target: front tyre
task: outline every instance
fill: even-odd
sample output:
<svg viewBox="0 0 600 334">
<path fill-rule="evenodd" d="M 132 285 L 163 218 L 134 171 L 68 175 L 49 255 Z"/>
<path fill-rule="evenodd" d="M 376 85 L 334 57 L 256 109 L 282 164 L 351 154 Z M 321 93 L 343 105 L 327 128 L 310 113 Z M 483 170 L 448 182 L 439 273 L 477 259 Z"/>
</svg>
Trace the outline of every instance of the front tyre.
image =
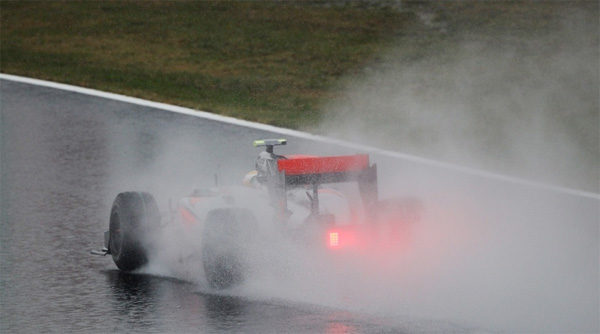
<svg viewBox="0 0 600 334">
<path fill-rule="evenodd" d="M 138 269 L 148 262 L 148 255 L 150 248 L 150 241 L 155 228 L 159 226 L 160 220 L 160 214 L 156 202 L 151 194 L 143 192 L 124 192 L 117 195 L 113 203 L 110 216 L 109 235 L 108 249 L 114 261 L 118 268 L 124 271 L 132 271 Z"/>
</svg>

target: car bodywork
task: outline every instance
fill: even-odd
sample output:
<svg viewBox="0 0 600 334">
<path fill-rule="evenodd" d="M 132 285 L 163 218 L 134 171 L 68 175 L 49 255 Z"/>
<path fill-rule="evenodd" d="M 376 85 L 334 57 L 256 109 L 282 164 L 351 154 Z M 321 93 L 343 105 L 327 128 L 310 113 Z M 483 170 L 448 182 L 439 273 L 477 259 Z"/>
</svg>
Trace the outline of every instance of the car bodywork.
<svg viewBox="0 0 600 334">
<path fill-rule="evenodd" d="M 161 218 L 156 218 L 156 205 L 151 195 L 142 193 L 139 197 L 145 201 L 137 200 L 132 194 L 129 206 L 142 208 L 135 212 L 121 208 L 128 205 L 118 196 L 111 214 L 110 230 L 105 233 L 105 248 L 95 254 L 112 254 L 116 264 L 121 270 L 134 270 L 146 261 L 147 255 L 154 246 L 153 236 L 159 232 L 161 226 L 176 226 L 180 234 L 201 234 L 202 246 L 183 256 L 197 256 L 201 258 L 208 281 L 213 288 L 221 289 L 230 287 L 243 280 L 244 261 L 240 260 L 246 252 L 244 246 L 253 242 L 252 236 L 258 233 L 257 217 L 271 222 L 265 226 L 282 230 L 291 242 L 297 241 L 303 245 L 322 248 L 334 253 L 344 252 L 349 253 L 370 249 L 397 247 L 407 239 L 409 229 L 420 209 L 418 200 L 382 201 L 378 199 L 377 166 L 371 163 L 368 155 L 362 154 L 323 157 L 308 155 L 276 155 L 273 147 L 287 144 L 286 139 L 266 139 L 255 141 L 253 146 L 265 148 L 255 161 L 255 170 L 249 173 L 245 179 L 246 187 L 199 189 L 180 199 L 177 205 Z M 122 253 L 117 259 L 113 248 L 127 249 L 129 245 L 135 257 L 141 254 L 144 258 L 124 262 Z M 134 228 L 128 229 L 140 237 L 123 235 L 129 222 L 118 216 L 128 216 Z M 348 195 L 346 189 L 337 185 L 353 185 L 358 194 Z M 128 240 L 129 244 L 116 245 L 114 240 Z"/>
</svg>

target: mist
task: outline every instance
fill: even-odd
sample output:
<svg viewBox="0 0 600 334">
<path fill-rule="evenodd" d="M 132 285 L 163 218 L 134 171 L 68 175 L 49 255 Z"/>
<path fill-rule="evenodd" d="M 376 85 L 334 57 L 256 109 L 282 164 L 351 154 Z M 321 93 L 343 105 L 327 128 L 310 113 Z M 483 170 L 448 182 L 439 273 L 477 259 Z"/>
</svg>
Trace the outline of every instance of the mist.
<svg viewBox="0 0 600 334">
<path fill-rule="evenodd" d="M 218 293 L 208 288 L 199 258 L 176 261 L 180 247 L 200 248 L 202 232 L 162 235 L 162 243 L 145 272 L 175 277 L 197 283 L 199 292 L 228 294 L 262 300 L 278 300 L 324 306 L 374 315 L 394 324 L 417 323 L 407 331 L 434 331 L 438 321 L 456 324 L 461 329 L 518 332 L 596 332 L 600 329 L 599 316 L 599 179 L 598 54 L 597 14 L 569 12 L 556 30 L 532 39 L 475 40 L 466 38 L 444 55 L 432 56 L 409 64 L 396 62 L 398 50 L 391 50 L 344 88 L 344 96 L 325 106 L 327 117 L 312 131 L 354 142 L 548 184 L 586 191 L 589 197 L 476 175 L 434 165 L 372 153 L 371 160 L 379 165 L 380 198 L 415 198 L 422 203 L 421 219 L 412 226 L 410 241 L 402 250 L 387 254 L 369 254 L 332 263 L 322 252 L 291 243 L 269 223 L 271 213 L 251 199 L 239 205 L 253 209 L 261 228 L 245 252 L 249 266 L 244 284 Z M 155 196 L 162 211 L 167 213 L 169 200 L 176 201 L 197 187 L 213 187 L 216 179 L 219 185 L 239 184 L 246 171 L 252 170 L 258 150 L 251 147 L 252 140 L 280 136 L 272 133 L 158 116 L 158 121 L 134 117 L 113 128 L 110 189 L 115 193 L 128 190 L 147 190 Z M 280 148 L 279 153 L 336 154 L 357 153 L 355 149 L 288 137 L 290 145 Z"/>
<path fill-rule="evenodd" d="M 319 127 L 308 130 L 334 137 L 460 165 L 598 193 L 600 176 L 599 77 L 598 11 L 596 6 L 595 11 L 587 12 L 573 10 L 564 14 L 552 31 L 536 34 L 523 32 L 519 35 L 500 31 L 490 35 L 465 33 L 446 37 L 452 41 L 414 61 L 407 61 L 402 53 L 406 46 L 394 47 L 362 71 L 362 77 L 351 77 L 341 89 L 343 95 L 324 106 L 325 115 Z"/>
<path fill-rule="evenodd" d="M 424 218 L 416 227 L 412 248 L 405 254 L 399 254 L 396 269 L 370 282 L 357 275 L 355 287 L 363 292 L 361 307 L 386 314 L 392 313 L 432 318 L 457 320 L 492 330 L 538 332 L 596 332 L 599 328 L 599 217 L 598 200 L 600 172 L 600 155 L 598 11 L 571 11 L 564 13 L 559 26 L 542 34 L 517 36 L 504 34 L 483 38 L 467 34 L 461 35 L 456 45 L 413 62 L 405 62 L 401 48 L 393 49 L 365 69 L 362 78 L 352 78 L 343 88 L 343 96 L 325 106 L 326 116 L 318 127 L 309 130 L 333 137 L 465 167 L 469 167 L 540 183 L 590 192 L 591 199 L 514 183 L 497 181 L 420 163 L 379 161 L 383 196 L 414 196 L 424 201 Z"/>
<path fill-rule="evenodd" d="M 598 287 L 599 221 L 598 200 L 446 169 L 441 167 L 371 153 L 371 160 L 378 164 L 380 198 L 417 198 L 422 204 L 421 219 L 411 226 L 409 242 L 400 250 L 384 254 L 370 254 L 333 261 L 320 251 L 290 241 L 272 221 L 272 212 L 256 198 L 249 198 L 237 206 L 251 208 L 261 227 L 245 247 L 245 260 L 249 265 L 243 285 L 216 292 L 207 285 L 201 262 L 202 227 L 159 235 L 161 242 L 145 272 L 182 279 L 197 284 L 199 292 L 231 295 L 260 300 L 323 306 L 371 315 L 411 332 L 446 331 L 450 329 L 471 330 L 547 332 L 552 331 L 595 331 L 598 327 Z M 130 190 L 149 191 L 155 196 L 165 219 L 168 215 L 169 207 L 196 188 L 214 186 L 214 175 L 218 173 L 221 186 L 239 184 L 245 173 L 253 168 L 258 149 L 251 147 L 252 139 L 277 135 L 248 130 L 225 138 L 208 135 L 198 124 L 158 120 L 160 131 L 148 131 L 149 125 L 157 120 L 140 121 L 134 115 L 135 122 L 125 122 L 115 126 L 113 135 L 110 188 L 114 194 Z M 289 137 L 289 146 L 279 148 L 279 153 L 299 153 L 340 154 L 353 153 L 352 149 Z M 196 257 L 180 259 L 181 249 L 196 253 Z"/>
</svg>

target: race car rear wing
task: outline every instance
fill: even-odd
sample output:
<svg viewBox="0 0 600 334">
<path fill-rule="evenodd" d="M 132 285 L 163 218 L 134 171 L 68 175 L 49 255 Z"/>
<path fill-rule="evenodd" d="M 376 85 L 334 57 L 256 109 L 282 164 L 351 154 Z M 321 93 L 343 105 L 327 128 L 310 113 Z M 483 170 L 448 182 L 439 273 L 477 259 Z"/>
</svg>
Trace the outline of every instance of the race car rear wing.
<svg viewBox="0 0 600 334">
<path fill-rule="evenodd" d="M 277 165 L 279 173 L 285 173 L 285 181 L 286 185 L 301 185 L 319 183 L 332 183 L 352 181 L 357 180 L 361 174 L 369 170 L 369 155 L 360 154 L 359 155 L 321 157 L 310 157 L 290 159 L 281 159 L 277 161 Z"/>
<path fill-rule="evenodd" d="M 285 187 L 290 187 L 306 185 L 312 185 L 313 189 L 313 195 L 318 202 L 317 189 L 320 184 L 329 183 L 352 182 L 357 182 L 363 202 L 367 206 L 377 201 L 378 197 L 377 182 L 377 171 L 376 164 L 370 165 L 369 160 L 369 156 L 365 154 L 359 154 L 355 155 L 320 157 L 310 157 L 290 159 L 281 159 L 277 160 L 277 168 Z"/>
</svg>

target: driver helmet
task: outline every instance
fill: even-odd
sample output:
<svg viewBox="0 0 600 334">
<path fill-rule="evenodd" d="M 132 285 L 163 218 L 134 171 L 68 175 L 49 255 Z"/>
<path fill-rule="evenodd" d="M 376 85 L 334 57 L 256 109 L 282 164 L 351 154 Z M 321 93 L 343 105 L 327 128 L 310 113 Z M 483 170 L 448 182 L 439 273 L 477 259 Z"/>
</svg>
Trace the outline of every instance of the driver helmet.
<svg viewBox="0 0 600 334">
<path fill-rule="evenodd" d="M 244 186 L 255 188 L 259 185 L 257 177 L 258 173 L 256 170 L 253 170 L 249 172 L 244 176 L 243 181 Z"/>
</svg>

